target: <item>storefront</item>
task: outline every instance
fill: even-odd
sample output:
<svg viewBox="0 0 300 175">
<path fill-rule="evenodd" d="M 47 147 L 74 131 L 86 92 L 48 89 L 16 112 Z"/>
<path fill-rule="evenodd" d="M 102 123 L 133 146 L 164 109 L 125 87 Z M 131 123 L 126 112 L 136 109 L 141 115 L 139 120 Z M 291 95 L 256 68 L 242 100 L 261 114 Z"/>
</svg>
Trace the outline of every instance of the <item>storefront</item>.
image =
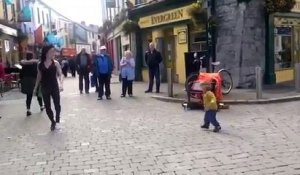
<svg viewBox="0 0 300 175">
<path fill-rule="evenodd" d="M 268 34 L 268 40 L 269 46 L 267 51 L 266 64 L 266 82 L 269 84 L 282 83 L 286 82 L 293 81 L 295 76 L 295 65 L 300 62 L 300 7 L 299 1 L 294 8 L 291 13 L 276 13 L 271 15 L 269 19 Z"/>
<path fill-rule="evenodd" d="M 1 55 L 0 53 L 1 58 L 0 58 L 5 65 L 7 67 L 11 67 L 15 64 L 19 62 L 18 48 L 18 44 L 16 40 L 17 34 L 18 36 L 17 30 L 11 27 L 9 27 L 3 24 L 0 24 L 0 49 Z"/>
<path fill-rule="evenodd" d="M 173 69 L 173 81 L 179 83 L 184 83 L 186 79 L 185 60 L 185 53 L 191 51 L 202 51 L 206 49 L 206 38 L 201 37 L 205 31 L 202 27 L 194 27 L 187 12 L 188 7 L 192 5 L 193 1 L 184 1 L 186 2 L 175 3 L 168 5 L 157 4 L 161 6 L 154 10 L 149 10 L 149 13 L 141 13 L 146 16 L 134 16 L 139 25 L 140 30 L 137 34 L 137 53 L 137 57 L 141 63 L 137 65 L 141 66 L 142 78 L 144 81 L 148 81 L 148 72 L 145 60 L 144 55 L 148 48 L 150 42 L 154 42 L 156 44 L 156 48 L 160 51 L 163 57 L 163 64 L 161 64 L 161 78 L 163 82 L 167 80 L 166 68 L 171 65 Z M 165 4 L 169 2 L 161 2 Z M 143 52 L 139 52 L 140 49 Z"/>
</svg>

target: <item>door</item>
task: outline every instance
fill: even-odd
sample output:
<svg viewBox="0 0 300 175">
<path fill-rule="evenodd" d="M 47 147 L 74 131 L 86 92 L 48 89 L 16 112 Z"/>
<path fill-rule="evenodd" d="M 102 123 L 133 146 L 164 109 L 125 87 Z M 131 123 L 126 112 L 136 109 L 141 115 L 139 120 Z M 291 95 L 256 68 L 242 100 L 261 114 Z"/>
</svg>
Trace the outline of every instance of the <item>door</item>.
<svg viewBox="0 0 300 175">
<path fill-rule="evenodd" d="M 293 34 L 293 49 L 292 64 L 294 68 L 296 64 L 300 63 L 300 27 L 294 27 Z"/>
<path fill-rule="evenodd" d="M 166 65 L 168 66 L 172 66 L 173 70 L 172 75 L 173 82 L 178 83 L 178 77 L 176 73 L 176 51 L 175 40 L 175 36 L 173 35 L 171 36 L 169 36 L 165 37 L 165 53 L 164 53 L 166 60 Z"/>
</svg>

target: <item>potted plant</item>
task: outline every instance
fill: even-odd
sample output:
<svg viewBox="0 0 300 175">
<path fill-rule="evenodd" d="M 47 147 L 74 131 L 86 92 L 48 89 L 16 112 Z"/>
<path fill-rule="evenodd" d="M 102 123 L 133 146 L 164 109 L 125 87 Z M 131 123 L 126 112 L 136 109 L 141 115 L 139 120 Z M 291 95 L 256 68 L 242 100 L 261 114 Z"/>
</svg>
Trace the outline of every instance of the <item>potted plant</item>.
<svg viewBox="0 0 300 175">
<path fill-rule="evenodd" d="M 197 26 L 203 24 L 207 22 L 207 12 L 204 8 L 203 10 L 203 2 L 202 0 L 198 0 L 197 3 L 193 3 L 187 10 L 187 12 L 191 17 L 194 24 L 195 25 Z"/>
<path fill-rule="evenodd" d="M 295 6 L 296 2 L 295 0 L 266 0 L 266 10 L 269 14 L 277 12 L 290 12 L 293 7 Z"/>
<path fill-rule="evenodd" d="M 134 21 L 130 20 L 128 20 L 123 24 L 122 29 L 122 31 L 126 34 L 127 34 L 137 31 L 139 29 L 139 25 Z"/>
</svg>

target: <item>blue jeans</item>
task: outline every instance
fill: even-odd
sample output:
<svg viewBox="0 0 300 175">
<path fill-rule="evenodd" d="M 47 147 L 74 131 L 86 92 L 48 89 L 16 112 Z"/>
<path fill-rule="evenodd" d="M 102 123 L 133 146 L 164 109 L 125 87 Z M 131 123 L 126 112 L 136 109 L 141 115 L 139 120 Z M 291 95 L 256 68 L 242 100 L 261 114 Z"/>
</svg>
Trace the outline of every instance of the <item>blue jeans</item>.
<svg viewBox="0 0 300 175">
<path fill-rule="evenodd" d="M 219 122 L 216 120 L 216 117 L 217 111 L 213 110 L 209 110 L 205 112 L 204 121 L 204 125 L 208 127 L 210 124 L 210 123 L 216 127 L 220 126 Z"/>
</svg>

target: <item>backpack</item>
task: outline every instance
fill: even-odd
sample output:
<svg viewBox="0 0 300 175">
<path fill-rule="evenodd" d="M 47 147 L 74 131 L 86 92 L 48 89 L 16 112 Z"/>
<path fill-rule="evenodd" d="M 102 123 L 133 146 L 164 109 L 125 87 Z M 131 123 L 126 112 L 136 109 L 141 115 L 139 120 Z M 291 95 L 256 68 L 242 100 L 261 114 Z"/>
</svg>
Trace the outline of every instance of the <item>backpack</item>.
<svg viewBox="0 0 300 175">
<path fill-rule="evenodd" d="M 103 74 L 107 74 L 109 71 L 109 66 L 108 59 L 105 55 L 101 55 L 97 57 L 97 65 L 98 73 Z"/>
</svg>

